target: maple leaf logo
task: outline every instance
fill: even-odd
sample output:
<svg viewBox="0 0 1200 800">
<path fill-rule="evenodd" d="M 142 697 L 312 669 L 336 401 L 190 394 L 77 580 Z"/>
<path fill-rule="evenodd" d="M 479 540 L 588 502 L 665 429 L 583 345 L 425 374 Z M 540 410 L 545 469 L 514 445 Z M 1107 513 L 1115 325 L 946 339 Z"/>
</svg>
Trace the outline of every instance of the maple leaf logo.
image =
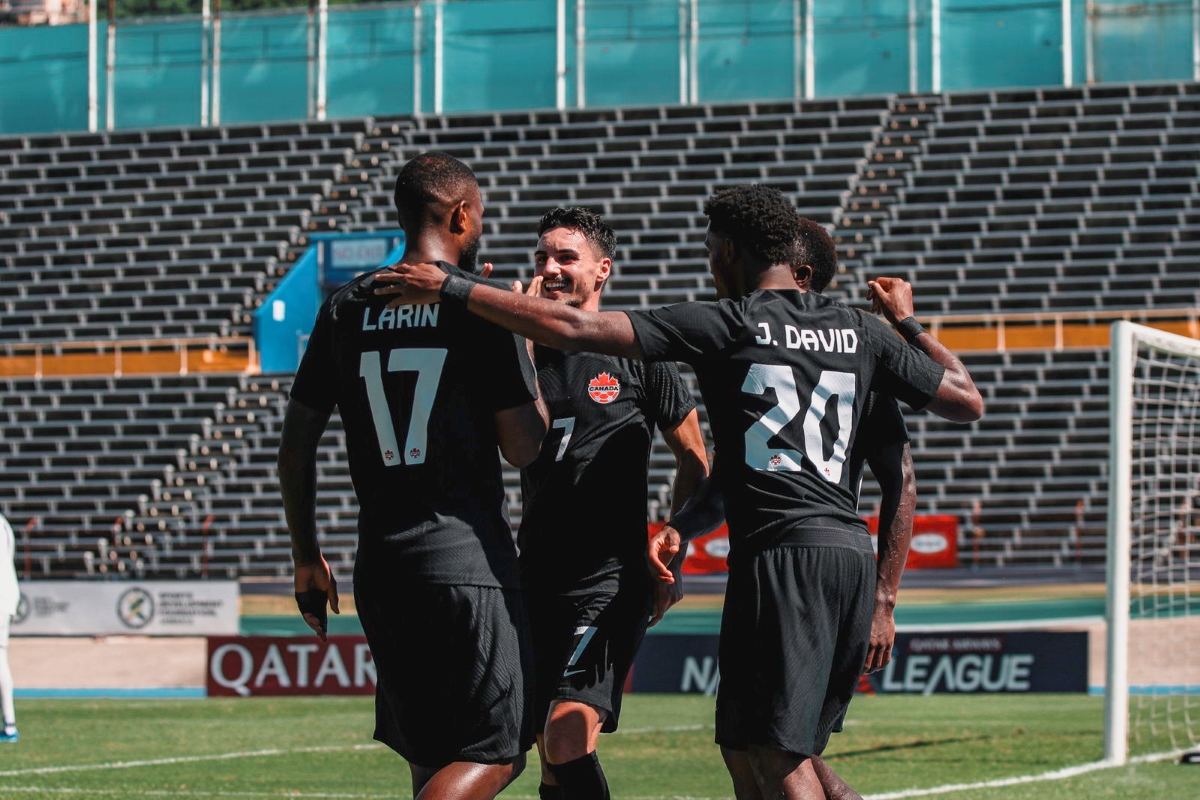
<svg viewBox="0 0 1200 800">
<path fill-rule="evenodd" d="M 420 458 L 421 454 L 421 449 L 413 447 L 409 452 L 409 455 L 411 459 L 415 460 Z"/>
<path fill-rule="evenodd" d="M 395 454 L 391 449 L 384 451 L 384 456 L 386 460 L 390 462 L 395 459 Z"/>
<path fill-rule="evenodd" d="M 588 393 L 592 400 L 600 404 L 607 404 L 613 402 L 618 396 L 621 388 L 618 380 L 606 372 L 602 372 L 588 383 Z"/>
</svg>

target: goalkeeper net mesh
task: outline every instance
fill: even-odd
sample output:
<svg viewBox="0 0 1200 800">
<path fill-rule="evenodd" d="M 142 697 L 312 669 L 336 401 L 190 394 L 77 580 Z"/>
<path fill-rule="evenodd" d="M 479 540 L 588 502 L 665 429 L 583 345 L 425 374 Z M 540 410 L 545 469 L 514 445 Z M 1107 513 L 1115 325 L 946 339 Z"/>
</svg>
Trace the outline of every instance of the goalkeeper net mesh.
<svg viewBox="0 0 1200 800">
<path fill-rule="evenodd" d="M 1124 687 L 1109 685 L 1112 690 L 1126 692 L 1128 720 L 1127 747 L 1132 755 L 1190 750 L 1200 744 L 1200 342 L 1121 322 L 1114 329 L 1112 370 L 1113 425 L 1111 491 L 1119 497 L 1110 514 L 1110 535 L 1124 531 L 1110 547 L 1124 547 L 1129 561 L 1110 571 L 1110 601 L 1127 599 Z M 1111 617 L 1121 610 L 1110 606 L 1110 637 L 1120 626 Z M 1127 581 L 1127 597 L 1122 589 L 1113 581 Z"/>
</svg>

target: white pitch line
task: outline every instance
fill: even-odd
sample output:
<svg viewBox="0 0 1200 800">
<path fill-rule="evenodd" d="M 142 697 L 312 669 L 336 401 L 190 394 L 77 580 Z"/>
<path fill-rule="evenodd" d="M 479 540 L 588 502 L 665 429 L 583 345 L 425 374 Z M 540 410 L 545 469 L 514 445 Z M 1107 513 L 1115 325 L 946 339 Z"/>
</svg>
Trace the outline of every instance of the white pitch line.
<svg viewBox="0 0 1200 800">
<path fill-rule="evenodd" d="M 139 767 L 260 757 L 309 753 L 372 749 L 381 748 L 379 744 L 360 744 L 341 746 L 320 746 L 286 749 L 270 749 L 214 754 L 119 762 L 111 762 L 96 764 L 69 765 L 0 771 L 0 777 L 5 777 L 85 771 L 123 769 Z"/>
<path fill-rule="evenodd" d="M 188 763 L 325 752 L 335 752 L 351 750 L 382 749 L 382 744 L 359 744 L 343 746 L 318 746 L 288 749 L 271 749 L 155 759 L 93 764 L 69 765 L 0 771 L 0 777 L 12 777 L 17 776 L 120 769 Z M 712 729 L 712 724 L 696 724 L 675 726 L 632 728 L 617 731 L 616 733 L 635 734 L 657 732 L 675 732 Z M 348 797 L 357 797 L 361 795 L 344 795 Z"/>
<path fill-rule="evenodd" d="M 620 728 L 611 735 L 624 734 L 635 734 L 665 732 L 674 732 L 697 731 L 715 728 L 714 724 L 708 724 L 696 724 L 673 726 L 664 726 L 621 729 Z"/>
<path fill-rule="evenodd" d="M 1115 768 L 1119 766 L 1106 761 L 1099 761 L 1038 774 L 991 780 L 967 784 L 951 784 L 921 789 L 912 789 L 864 796 L 864 800 L 899 800 L 987 788 L 999 788 L 1039 782 L 1062 780 L 1102 770 Z M 1129 764 L 1151 763 L 1180 757 L 1184 750 L 1172 751 L 1145 755 L 1130 759 Z"/>
</svg>

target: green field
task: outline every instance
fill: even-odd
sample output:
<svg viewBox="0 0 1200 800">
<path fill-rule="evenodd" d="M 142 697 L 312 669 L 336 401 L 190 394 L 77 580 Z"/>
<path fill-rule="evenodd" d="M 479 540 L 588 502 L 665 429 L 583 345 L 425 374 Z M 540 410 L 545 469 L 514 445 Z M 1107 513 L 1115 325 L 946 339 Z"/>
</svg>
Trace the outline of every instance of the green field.
<svg viewBox="0 0 1200 800">
<path fill-rule="evenodd" d="M 353 798 L 410 797 L 407 771 L 399 757 L 369 740 L 373 709 L 368 698 L 318 698 L 275 700 L 26 700 L 19 703 L 21 743 L 0 746 L 0 796 L 8 800 L 53 797 L 140 797 Z M 905 790 L 1028 776 L 1095 762 L 1101 757 L 1102 700 L 1079 695 L 981 696 L 859 697 L 852 708 L 848 725 L 826 754 L 831 764 L 865 795 L 888 797 Z M 602 739 L 601 753 L 615 798 L 729 798 L 732 793 L 713 740 L 711 697 L 634 695 L 627 698 L 621 731 Z M 995 788 L 976 788 L 933 795 L 973 800 L 996 798 L 1200 798 L 1200 766 L 1181 766 L 1169 761 L 1092 772 L 1067 779 Z M 502 796 L 536 800 L 537 769 L 532 765 Z"/>
</svg>

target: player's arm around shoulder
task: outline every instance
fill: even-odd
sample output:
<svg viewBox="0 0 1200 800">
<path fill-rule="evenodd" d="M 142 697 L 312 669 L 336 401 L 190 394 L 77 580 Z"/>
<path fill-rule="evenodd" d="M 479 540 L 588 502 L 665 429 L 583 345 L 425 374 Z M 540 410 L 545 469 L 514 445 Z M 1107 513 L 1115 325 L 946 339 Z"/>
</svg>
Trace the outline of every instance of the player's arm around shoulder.
<svg viewBox="0 0 1200 800">
<path fill-rule="evenodd" d="M 376 292 L 396 296 L 396 302 L 431 302 L 458 303 L 474 314 L 534 341 L 566 352 L 586 351 L 637 359 L 642 358 L 642 351 L 628 317 L 623 312 L 587 312 L 537 296 L 507 291 L 457 275 L 449 275 L 438 265 L 400 263 L 376 275 L 376 280 L 393 285 Z"/>
<path fill-rule="evenodd" d="M 983 399 L 967 369 L 956 355 L 923 329 L 915 318 L 911 284 L 901 279 L 883 277 L 868 282 L 872 311 L 883 314 L 911 345 L 916 347 L 945 370 L 936 394 L 924 408 L 929 411 L 952 422 L 968 423 L 980 420 L 984 411 Z"/>
</svg>

